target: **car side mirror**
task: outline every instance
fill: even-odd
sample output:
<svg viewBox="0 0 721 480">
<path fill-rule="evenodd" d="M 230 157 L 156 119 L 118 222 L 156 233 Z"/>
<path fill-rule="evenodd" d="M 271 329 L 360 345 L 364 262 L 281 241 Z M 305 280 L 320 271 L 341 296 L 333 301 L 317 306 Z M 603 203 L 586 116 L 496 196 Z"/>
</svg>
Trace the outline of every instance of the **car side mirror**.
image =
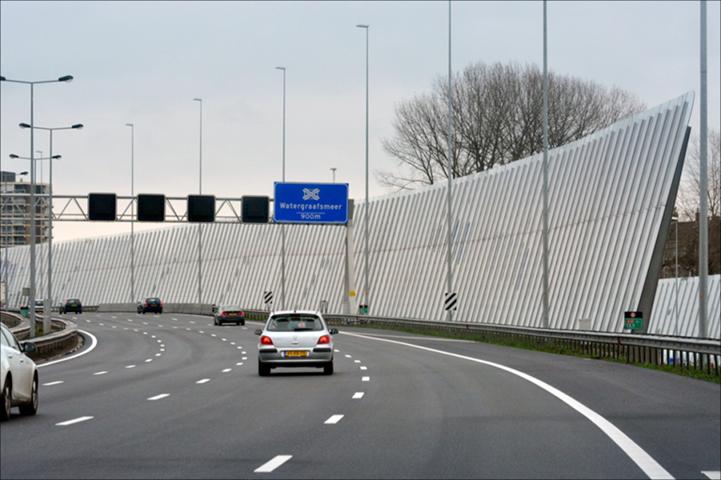
<svg viewBox="0 0 721 480">
<path fill-rule="evenodd" d="M 259 336 L 262 334 L 262 329 L 256 329 L 254 333 Z"/>
<path fill-rule="evenodd" d="M 339 333 L 338 329 L 336 328 L 331 328 L 329 331 L 329 332 L 331 335 L 335 335 Z"/>
<path fill-rule="evenodd" d="M 25 353 L 33 353 L 37 351 L 37 348 L 35 344 L 31 342 L 23 342 L 21 345 L 22 352 Z"/>
</svg>

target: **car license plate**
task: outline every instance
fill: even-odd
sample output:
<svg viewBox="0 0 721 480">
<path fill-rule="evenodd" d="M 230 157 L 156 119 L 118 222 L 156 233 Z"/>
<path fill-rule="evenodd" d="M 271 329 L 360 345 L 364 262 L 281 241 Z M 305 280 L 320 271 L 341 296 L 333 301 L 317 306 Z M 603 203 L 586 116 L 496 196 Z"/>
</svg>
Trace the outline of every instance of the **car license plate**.
<svg viewBox="0 0 721 480">
<path fill-rule="evenodd" d="M 288 351 L 284 352 L 286 358 L 307 358 L 308 356 L 308 352 L 306 351 Z"/>
<path fill-rule="evenodd" d="M 232 312 L 228 313 L 229 318 L 230 317 L 234 317 L 237 316 L 237 313 L 233 312 Z"/>
</svg>

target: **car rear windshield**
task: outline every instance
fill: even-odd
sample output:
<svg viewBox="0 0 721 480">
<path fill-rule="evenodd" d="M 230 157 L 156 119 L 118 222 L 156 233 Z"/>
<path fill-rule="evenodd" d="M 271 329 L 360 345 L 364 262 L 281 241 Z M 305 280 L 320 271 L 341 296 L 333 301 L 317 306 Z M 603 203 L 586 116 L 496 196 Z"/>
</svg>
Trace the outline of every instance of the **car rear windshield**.
<svg viewBox="0 0 721 480">
<path fill-rule="evenodd" d="M 146 302 L 151 303 L 160 303 L 160 299 L 158 298 L 150 298 L 146 300 L 148 301 Z"/>
<path fill-rule="evenodd" d="M 270 318 L 267 325 L 267 330 L 270 331 L 286 332 L 299 331 L 318 331 L 323 330 L 323 324 L 319 317 L 311 315 L 278 315 Z"/>
<path fill-rule="evenodd" d="M 80 303 L 81 302 L 77 299 L 70 299 L 66 302 L 72 304 Z"/>
</svg>

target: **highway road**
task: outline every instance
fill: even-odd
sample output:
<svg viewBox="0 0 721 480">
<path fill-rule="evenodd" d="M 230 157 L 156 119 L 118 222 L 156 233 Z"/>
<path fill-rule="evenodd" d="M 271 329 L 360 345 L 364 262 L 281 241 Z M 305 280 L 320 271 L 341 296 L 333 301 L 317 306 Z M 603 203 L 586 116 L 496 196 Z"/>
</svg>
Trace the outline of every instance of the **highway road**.
<svg viewBox="0 0 721 480">
<path fill-rule="evenodd" d="M 270 378 L 257 376 L 255 324 L 216 327 L 207 316 L 91 313 L 75 316 L 80 327 L 98 340 L 88 354 L 40 368 L 40 409 L 37 417 L 14 417 L 0 426 L 0 477 L 9 478 L 394 478 L 717 478 L 721 469 L 721 388 L 715 384 L 621 364 L 466 342 L 414 336 L 386 331 L 344 328 L 335 336 L 336 374 L 324 377 L 319 370 L 274 370 Z"/>
</svg>

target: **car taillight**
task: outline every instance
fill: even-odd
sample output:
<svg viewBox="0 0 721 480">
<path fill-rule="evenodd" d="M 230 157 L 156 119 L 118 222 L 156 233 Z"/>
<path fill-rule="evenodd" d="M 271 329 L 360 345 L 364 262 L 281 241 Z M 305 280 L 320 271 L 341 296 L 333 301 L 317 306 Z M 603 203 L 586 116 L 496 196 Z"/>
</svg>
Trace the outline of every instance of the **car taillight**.
<svg viewBox="0 0 721 480">
<path fill-rule="evenodd" d="M 242 311 L 238 312 L 239 317 L 240 316 L 244 316 L 243 317 L 245 316 L 243 311 Z"/>
<path fill-rule="evenodd" d="M 322 335 L 319 339 L 317 343 L 318 344 L 329 344 L 330 342 L 330 336 L 326 335 Z"/>
<path fill-rule="evenodd" d="M 260 337 L 260 343 L 263 345 L 273 345 L 272 339 L 269 337 L 264 335 Z"/>
<path fill-rule="evenodd" d="M 227 312 L 224 311 L 220 313 L 221 318 L 222 317 L 226 317 L 227 316 Z"/>
</svg>

